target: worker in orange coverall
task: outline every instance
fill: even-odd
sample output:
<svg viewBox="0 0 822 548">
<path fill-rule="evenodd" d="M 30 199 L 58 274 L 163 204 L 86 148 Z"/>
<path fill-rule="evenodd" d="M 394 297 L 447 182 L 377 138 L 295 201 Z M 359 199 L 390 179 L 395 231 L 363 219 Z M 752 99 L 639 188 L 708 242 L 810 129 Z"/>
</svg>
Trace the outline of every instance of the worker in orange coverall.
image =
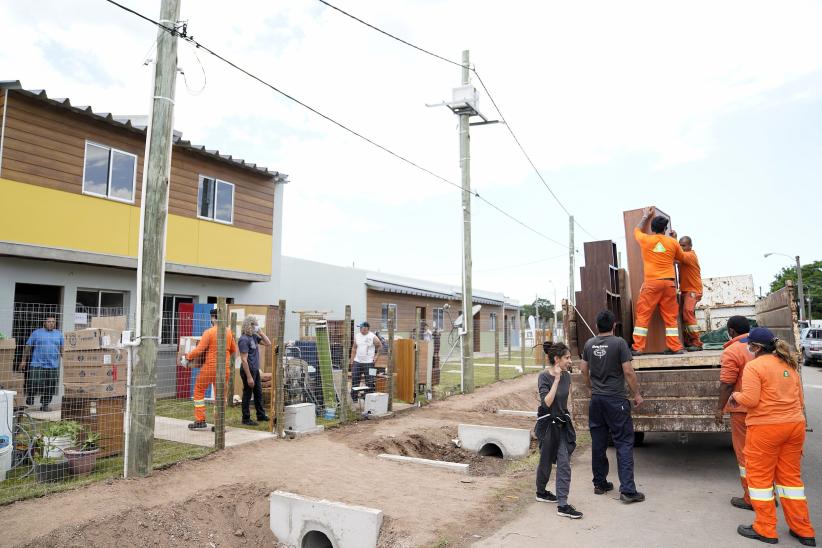
<svg viewBox="0 0 822 548">
<path fill-rule="evenodd" d="M 680 290 L 682 297 L 682 313 L 686 343 L 686 350 L 690 352 L 702 350 L 702 343 L 700 339 L 700 333 L 695 314 L 695 307 L 702 297 L 703 290 L 701 276 L 701 269 L 697 255 L 693 250 L 692 241 L 689 236 L 684 236 L 678 241 L 683 251 L 683 258 L 679 260 Z"/>
<path fill-rule="evenodd" d="M 768 328 L 756 327 L 743 340 L 756 357 L 745 366 L 741 390 L 731 395 L 732 405 L 737 404 L 747 407 L 745 456 L 749 494 L 756 515 L 752 526 L 740 525 L 737 530 L 741 536 L 771 544 L 778 543 L 776 510 L 774 502 L 774 489 L 781 500 L 784 514 L 792 536 L 805 546 L 816 546 L 814 529 L 810 521 L 808 505 L 801 476 L 801 463 L 806 425 L 803 409 L 802 383 L 797 362 L 788 344 L 777 338 Z"/>
<path fill-rule="evenodd" d="M 205 393 L 208 387 L 216 382 L 217 343 L 217 310 L 213 308 L 210 312 L 212 327 L 204 331 L 201 339 L 196 347 L 182 358 L 182 365 L 187 367 L 189 363 L 205 353 L 204 363 L 199 374 L 196 378 L 193 397 L 194 401 L 194 422 L 189 424 L 188 428 L 193 430 L 206 428 Z M 226 329 L 226 369 L 225 373 L 227 386 L 232 368 L 231 356 L 239 351 L 233 335 L 230 329 Z"/>
<path fill-rule="evenodd" d="M 738 464 L 740 479 L 743 489 L 743 497 L 731 497 L 731 505 L 740 509 L 753 510 L 748 490 L 747 475 L 744 452 L 747 428 L 745 423 L 748 409 L 741 405 L 731 406 L 727 404 L 733 391 L 741 391 L 743 374 L 746 366 L 754 357 L 748 349 L 748 344 L 740 341 L 747 337 L 750 329 L 750 324 L 747 317 L 736 315 L 728 319 L 727 329 L 730 340 L 724 344 L 723 350 L 720 358 L 721 367 L 720 376 L 720 391 L 715 414 L 715 423 L 719 426 L 724 426 L 724 413 L 730 412 L 731 421 L 732 444 Z"/>
<path fill-rule="evenodd" d="M 632 355 L 642 355 L 645 349 L 649 323 L 654 311 L 658 305 L 665 327 L 667 353 L 680 354 L 685 353 L 679 337 L 678 324 L 678 307 L 676 287 L 675 261 L 683 261 L 684 254 L 677 240 L 665 234 L 669 220 L 663 216 L 655 216 L 651 222 L 652 234 L 646 234 L 643 230 L 655 211 L 652 206 L 644 209 L 644 214 L 634 231 L 634 236 L 641 249 L 644 271 L 644 280 L 636 303 Z"/>
</svg>

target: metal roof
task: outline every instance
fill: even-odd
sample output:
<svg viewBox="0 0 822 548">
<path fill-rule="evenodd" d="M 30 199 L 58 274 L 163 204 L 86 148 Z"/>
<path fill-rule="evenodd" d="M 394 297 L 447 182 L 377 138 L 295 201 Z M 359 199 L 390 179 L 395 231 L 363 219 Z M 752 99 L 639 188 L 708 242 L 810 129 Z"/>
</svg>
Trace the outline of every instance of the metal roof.
<svg viewBox="0 0 822 548">
<path fill-rule="evenodd" d="M 445 284 L 381 273 L 367 273 L 366 282 L 367 287 L 380 291 L 392 293 L 412 295 L 437 299 L 454 300 L 462 300 L 461 288 Z M 508 308 L 519 308 L 518 301 L 507 298 L 504 294 L 475 289 L 473 293 L 473 303 L 499 306 L 504 304 Z"/>
<path fill-rule="evenodd" d="M 19 81 L 0 81 L 0 89 L 12 90 L 23 95 L 37 99 L 57 107 L 91 118 L 127 131 L 146 136 L 146 124 L 132 124 L 132 119 L 141 117 L 114 116 L 110 113 L 94 112 L 90 106 L 71 105 L 69 98 L 49 97 L 44 89 L 24 89 Z M 283 183 L 288 182 L 288 175 L 229 155 L 222 154 L 217 150 L 208 149 L 202 145 L 198 145 L 182 139 L 182 133 L 174 131 L 174 145 L 218 161 L 247 170 L 272 177 L 278 182 Z"/>
<path fill-rule="evenodd" d="M 435 299 L 454 300 L 460 298 L 454 293 L 445 293 L 402 285 L 376 280 L 366 279 L 366 286 L 379 291 L 393 293 L 411 295 Z"/>
</svg>

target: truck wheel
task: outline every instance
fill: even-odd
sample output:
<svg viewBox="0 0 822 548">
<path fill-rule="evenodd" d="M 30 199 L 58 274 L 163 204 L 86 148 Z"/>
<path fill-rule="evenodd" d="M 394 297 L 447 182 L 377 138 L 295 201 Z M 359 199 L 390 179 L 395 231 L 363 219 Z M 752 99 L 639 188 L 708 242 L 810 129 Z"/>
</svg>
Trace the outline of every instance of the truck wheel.
<svg viewBox="0 0 822 548">
<path fill-rule="evenodd" d="M 644 446 L 645 432 L 635 432 L 634 435 L 634 446 Z"/>
</svg>

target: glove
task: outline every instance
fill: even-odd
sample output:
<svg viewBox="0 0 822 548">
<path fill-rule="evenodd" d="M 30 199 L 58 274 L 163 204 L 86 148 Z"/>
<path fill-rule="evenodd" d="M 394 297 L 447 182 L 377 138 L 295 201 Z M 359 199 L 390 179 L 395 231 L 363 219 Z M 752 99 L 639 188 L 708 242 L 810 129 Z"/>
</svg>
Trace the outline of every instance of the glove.
<svg viewBox="0 0 822 548">
<path fill-rule="evenodd" d="M 180 360 L 180 365 L 186 368 L 188 368 L 190 363 L 188 359 L 187 359 L 185 355 L 183 355 Z"/>
</svg>

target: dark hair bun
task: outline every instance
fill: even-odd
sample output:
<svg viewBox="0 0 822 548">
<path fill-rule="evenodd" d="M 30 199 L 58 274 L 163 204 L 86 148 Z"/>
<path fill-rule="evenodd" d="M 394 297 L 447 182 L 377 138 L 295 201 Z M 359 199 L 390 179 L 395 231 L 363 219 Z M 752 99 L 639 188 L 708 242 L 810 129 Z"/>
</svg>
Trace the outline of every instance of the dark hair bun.
<svg viewBox="0 0 822 548">
<path fill-rule="evenodd" d="M 551 341 L 546 341 L 542 343 L 543 350 L 545 354 L 548 354 L 553 345 Z"/>
</svg>

